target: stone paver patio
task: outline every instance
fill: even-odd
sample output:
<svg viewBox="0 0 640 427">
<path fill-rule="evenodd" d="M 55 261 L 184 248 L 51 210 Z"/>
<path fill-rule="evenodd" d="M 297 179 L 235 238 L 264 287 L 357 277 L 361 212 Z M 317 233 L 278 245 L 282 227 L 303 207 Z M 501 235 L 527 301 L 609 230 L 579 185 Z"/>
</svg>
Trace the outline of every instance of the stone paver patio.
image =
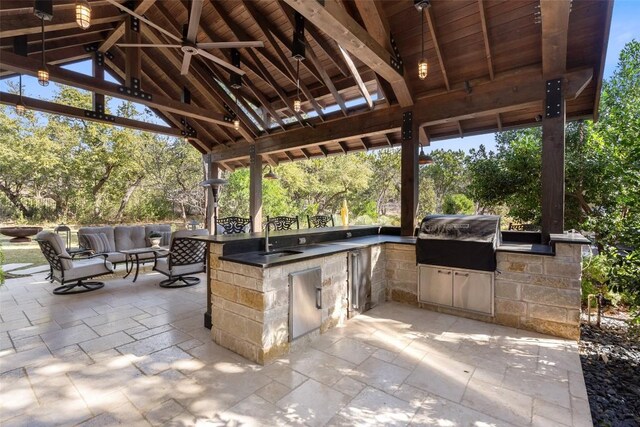
<svg viewBox="0 0 640 427">
<path fill-rule="evenodd" d="M 268 366 L 258 366 L 213 343 L 202 323 L 206 300 L 204 278 L 199 286 L 181 289 L 158 289 L 159 274 L 143 274 L 135 284 L 129 279 L 107 278 L 105 287 L 99 291 L 71 296 L 55 296 L 50 293 L 54 286 L 41 275 L 9 280 L 0 289 L 0 422 L 3 426 L 72 425 L 175 425 L 225 426 L 230 425 L 366 425 L 507 426 L 590 426 L 591 420 L 576 342 L 451 316 L 394 303 L 384 304 L 319 337 L 305 349 L 298 350 Z"/>
</svg>

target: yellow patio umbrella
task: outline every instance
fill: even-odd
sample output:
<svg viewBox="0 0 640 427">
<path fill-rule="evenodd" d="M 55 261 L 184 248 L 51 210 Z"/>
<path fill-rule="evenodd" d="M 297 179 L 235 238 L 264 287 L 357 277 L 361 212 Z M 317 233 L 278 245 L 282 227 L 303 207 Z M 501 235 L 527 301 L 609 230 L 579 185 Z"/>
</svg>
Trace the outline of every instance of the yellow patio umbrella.
<svg viewBox="0 0 640 427">
<path fill-rule="evenodd" d="M 348 225 L 348 221 L 349 217 L 348 209 L 346 199 L 343 199 L 343 202 L 342 207 L 340 211 L 342 222 L 343 225 Z"/>
</svg>

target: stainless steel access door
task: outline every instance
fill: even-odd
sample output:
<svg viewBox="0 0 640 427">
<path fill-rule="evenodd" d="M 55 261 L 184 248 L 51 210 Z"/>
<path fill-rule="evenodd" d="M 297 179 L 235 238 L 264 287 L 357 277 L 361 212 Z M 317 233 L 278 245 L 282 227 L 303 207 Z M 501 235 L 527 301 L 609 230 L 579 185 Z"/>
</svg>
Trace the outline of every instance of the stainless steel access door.
<svg viewBox="0 0 640 427">
<path fill-rule="evenodd" d="M 301 336 L 320 328 L 322 319 L 322 275 L 320 267 L 314 268 L 289 274 L 289 341 L 292 341 Z"/>
<path fill-rule="evenodd" d="M 371 248 L 364 248 L 362 249 L 349 252 L 348 271 L 349 269 L 349 318 L 366 311 L 370 309 L 371 305 Z"/>
</svg>

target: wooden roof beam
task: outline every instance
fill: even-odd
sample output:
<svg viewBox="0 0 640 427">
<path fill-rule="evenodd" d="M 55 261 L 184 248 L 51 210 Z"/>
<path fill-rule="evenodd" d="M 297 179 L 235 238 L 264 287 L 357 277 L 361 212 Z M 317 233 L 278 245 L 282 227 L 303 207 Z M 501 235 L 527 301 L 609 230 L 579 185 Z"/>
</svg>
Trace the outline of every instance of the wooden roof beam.
<svg viewBox="0 0 640 427">
<path fill-rule="evenodd" d="M 123 20 L 118 24 L 116 28 L 111 31 L 100 45 L 98 49 L 101 52 L 105 52 L 115 44 L 125 33 L 126 23 L 129 15 L 123 15 Z M 154 4 L 156 0 L 142 0 L 136 5 L 137 6 L 133 9 L 135 13 L 142 15 Z"/>
<path fill-rule="evenodd" d="M 0 4 L 0 16 L 18 15 L 25 14 L 33 14 L 33 2 L 22 0 L 3 0 Z M 56 0 L 53 4 L 54 13 L 59 11 L 72 9 L 75 10 L 75 6 L 76 0 Z M 92 7 L 103 6 L 109 3 L 105 0 L 93 0 L 91 3 Z"/>
<path fill-rule="evenodd" d="M 360 91 L 365 99 L 369 109 L 373 108 L 373 101 L 359 73 L 355 64 L 347 51 L 339 47 L 341 53 L 351 73 L 355 80 Z"/>
<path fill-rule="evenodd" d="M 451 90 L 450 89 L 450 85 L 445 66 L 443 58 L 442 51 L 437 38 L 435 25 L 432 17 L 431 12 L 429 7 L 427 7 L 424 12 L 426 16 L 427 21 L 430 33 L 438 59 L 442 75 L 447 91 Z"/>
<path fill-rule="evenodd" d="M 318 2 L 309 2 L 301 0 L 283 0 L 288 4 L 303 15 L 309 21 L 338 43 L 342 47 L 390 82 L 401 106 L 405 107 L 413 105 L 411 93 L 402 72 L 393 67 L 391 61 L 394 55 L 381 45 L 363 28 L 354 20 L 337 0 L 325 0 L 323 5 Z"/>
<path fill-rule="evenodd" d="M 418 100 L 415 105 L 413 120 L 416 126 L 428 126 L 493 115 L 500 112 L 512 111 L 530 107 L 541 108 L 545 93 L 544 79 L 538 74 L 531 74 L 502 79 L 476 86 L 472 96 L 457 91 Z M 397 105 L 385 109 L 375 110 L 318 124 L 312 128 L 307 127 L 291 130 L 284 133 L 268 135 L 257 139 L 256 148 L 259 155 L 332 142 L 340 142 L 346 139 L 384 134 L 400 131 L 402 123 L 402 108 Z M 566 99 L 574 99 L 592 78 L 593 70 L 590 68 L 565 74 Z M 227 150 L 214 149 L 214 157 L 224 160 L 248 157 L 248 147 L 235 147 Z"/>
<path fill-rule="evenodd" d="M 49 66 L 50 80 L 56 82 L 94 92 L 143 104 L 147 106 L 181 114 L 185 116 L 222 125 L 228 127 L 233 125 L 225 121 L 223 115 L 204 109 L 185 104 L 178 101 L 155 94 L 150 94 L 152 99 L 144 99 L 119 90 L 119 85 L 71 71 L 58 66 Z M 37 71 L 40 66 L 40 61 L 11 53 L 5 52 L 0 57 L 0 64 L 1 68 L 28 75 L 37 76 Z"/>
<path fill-rule="evenodd" d="M 484 5 L 484 0 L 478 0 L 479 11 L 480 15 L 482 30 L 483 34 L 483 38 L 485 49 L 485 53 L 487 61 L 487 65 L 491 81 L 494 79 L 494 68 L 492 62 L 492 58 L 489 37 L 485 12 Z"/>
<path fill-rule="evenodd" d="M 548 78 L 554 78 L 564 73 L 566 69 L 567 47 L 568 39 L 569 17 L 571 6 L 571 0 L 540 0 L 540 7 L 542 22 L 542 67 L 543 75 Z"/>
</svg>

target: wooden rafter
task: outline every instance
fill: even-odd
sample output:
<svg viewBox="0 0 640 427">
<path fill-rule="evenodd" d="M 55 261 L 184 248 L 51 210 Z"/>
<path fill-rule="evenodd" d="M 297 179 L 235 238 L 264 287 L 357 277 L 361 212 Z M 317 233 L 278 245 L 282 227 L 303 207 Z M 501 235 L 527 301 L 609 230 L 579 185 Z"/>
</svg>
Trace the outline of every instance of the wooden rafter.
<svg viewBox="0 0 640 427">
<path fill-rule="evenodd" d="M 487 65 L 491 81 L 494 79 L 494 70 L 492 60 L 491 50 L 488 31 L 486 18 L 484 6 L 484 0 L 478 0 L 478 4 L 481 23 L 483 35 L 483 39 L 485 48 L 485 53 L 487 61 Z"/>
<path fill-rule="evenodd" d="M 450 85 L 445 66 L 443 58 L 442 50 L 437 38 L 435 25 L 431 13 L 430 8 L 426 8 L 424 12 L 426 16 L 427 21 L 430 33 L 436 54 L 438 58 L 439 64 L 444 82 L 445 82 L 445 86 L 448 92 L 450 89 Z"/>
<path fill-rule="evenodd" d="M 274 37 L 278 37 L 278 32 L 274 30 L 270 23 L 256 10 L 251 1 L 244 1 L 243 3 L 250 16 L 251 16 L 263 33 L 290 74 L 295 79 L 296 73 L 289 61 L 277 42 Z M 320 105 L 318 104 L 305 83 L 300 80 L 299 83 L 300 89 L 312 106 L 320 118 L 324 121 L 324 114 Z M 288 47 L 288 44 L 284 43 L 282 44 Z"/>
<path fill-rule="evenodd" d="M 370 109 L 373 108 L 373 101 L 362 79 L 358 70 L 350 56 L 349 53 L 340 47 L 340 51 L 344 59 L 347 64 L 350 71 L 355 80 L 360 91 L 365 99 L 367 104 Z"/>
<path fill-rule="evenodd" d="M 101 52 L 105 52 L 115 44 L 125 33 L 126 22 L 127 20 L 125 15 L 123 21 L 118 24 L 116 28 L 112 30 L 102 43 L 100 45 L 98 49 Z M 155 2 L 157 0 L 141 0 L 136 6 L 133 10 L 137 13 L 141 15 L 145 13 Z"/>
<path fill-rule="evenodd" d="M 341 46 L 391 83 L 392 87 L 402 107 L 406 107 L 413 104 L 411 93 L 401 72 L 391 65 L 392 54 L 382 46 L 363 28 L 352 18 L 337 0 L 324 0 L 323 4 L 316 2 L 308 2 L 301 0 L 283 0 L 304 16 L 318 28 L 322 28 L 324 32 Z"/>
</svg>

